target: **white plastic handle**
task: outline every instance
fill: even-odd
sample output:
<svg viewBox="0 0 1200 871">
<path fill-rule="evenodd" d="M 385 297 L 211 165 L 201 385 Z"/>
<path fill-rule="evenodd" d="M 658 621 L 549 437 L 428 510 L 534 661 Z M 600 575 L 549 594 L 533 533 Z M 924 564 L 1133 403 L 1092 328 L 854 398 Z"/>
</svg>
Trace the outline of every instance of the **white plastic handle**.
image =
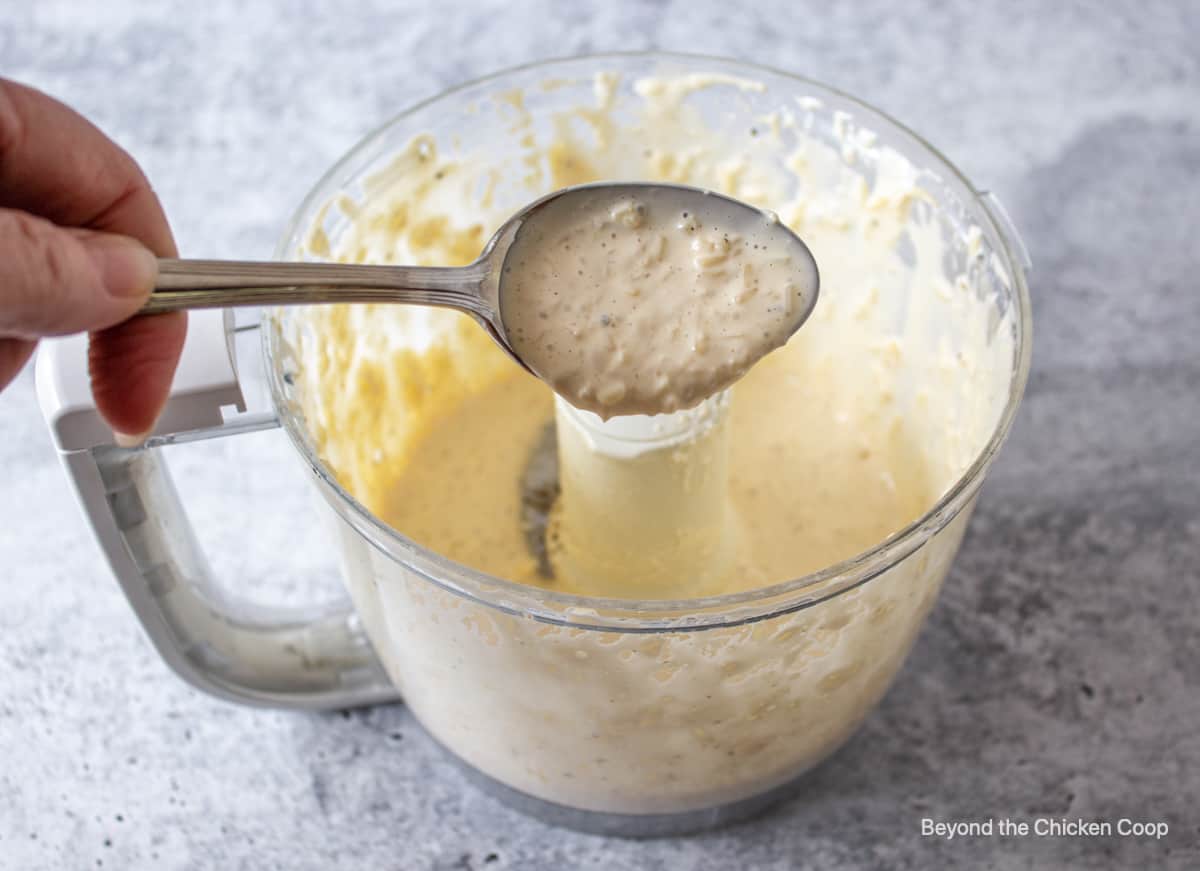
<svg viewBox="0 0 1200 871">
<path fill-rule="evenodd" d="M 249 704 L 316 709 L 341 708 L 397 699 L 398 695 L 363 634 L 356 614 L 348 603 L 303 612 L 269 609 L 228 598 L 216 586 L 156 445 L 277 426 L 273 415 L 226 419 L 225 408 L 245 412 L 234 356 L 232 319 L 224 311 L 210 310 L 190 314 L 187 340 L 169 399 L 147 448 L 118 448 L 92 400 L 86 365 L 86 336 L 75 336 L 43 343 L 38 354 L 36 378 L 39 401 L 61 459 L 108 563 L 155 647 L 171 667 L 188 682 L 217 696 Z"/>
</svg>

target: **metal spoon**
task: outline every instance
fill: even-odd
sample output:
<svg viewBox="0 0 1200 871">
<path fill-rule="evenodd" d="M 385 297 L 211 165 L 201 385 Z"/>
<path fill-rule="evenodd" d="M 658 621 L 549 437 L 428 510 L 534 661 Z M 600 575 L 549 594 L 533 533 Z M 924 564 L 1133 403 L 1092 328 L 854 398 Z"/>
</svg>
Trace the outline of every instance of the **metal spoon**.
<svg viewBox="0 0 1200 871">
<path fill-rule="evenodd" d="M 762 221 L 764 215 L 756 208 L 725 196 L 690 187 L 644 183 L 600 183 L 565 188 L 532 203 L 508 220 L 492 237 L 477 260 L 465 267 L 441 268 L 300 262 L 243 262 L 200 260 L 160 260 L 159 281 L 142 313 L 154 313 L 189 308 L 329 303 L 395 302 L 445 307 L 463 311 L 480 323 L 504 351 L 522 367 L 532 371 L 512 348 L 502 319 L 503 269 L 507 255 L 522 232 L 537 232 L 540 217 L 552 220 L 556 210 L 544 210 L 550 203 L 570 208 L 569 197 L 595 197 L 598 191 L 616 201 L 624 197 L 670 196 L 672 207 L 698 216 L 705 224 L 721 215 L 737 224 L 738 219 Z M 540 576 L 553 581 L 553 570 L 546 539 L 549 516 L 559 491 L 556 437 L 552 420 L 531 452 L 520 482 L 521 520 L 527 546 L 537 561 Z M 793 331 L 804 323 L 816 303 L 817 286 L 797 308 Z M 795 243 L 796 261 L 812 263 L 812 255 L 798 237 L 781 228 Z"/>
<path fill-rule="evenodd" d="M 725 218 L 763 219 L 761 211 L 738 200 L 698 188 L 643 182 L 603 183 L 567 187 L 537 200 L 506 221 L 492 237 L 474 263 L 460 267 L 425 267 L 305 262 L 255 262 L 161 259 L 156 287 L 141 313 L 149 314 L 191 308 L 329 303 L 406 303 L 455 309 L 473 316 L 512 359 L 529 370 L 512 347 L 501 316 L 505 259 L 520 233 L 534 229 L 550 203 L 562 208 L 569 197 L 595 197 L 598 190 L 616 200 L 623 196 L 670 196 L 672 202 L 701 217 L 718 213 Z M 795 330 L 806 320 L 816 303 L 817 289 L 814 285 L 810 298 L 796 308 Z M 802 241 L 789 231 L 797 257 L 812 263 L 812 255 Z"/>
</svg>

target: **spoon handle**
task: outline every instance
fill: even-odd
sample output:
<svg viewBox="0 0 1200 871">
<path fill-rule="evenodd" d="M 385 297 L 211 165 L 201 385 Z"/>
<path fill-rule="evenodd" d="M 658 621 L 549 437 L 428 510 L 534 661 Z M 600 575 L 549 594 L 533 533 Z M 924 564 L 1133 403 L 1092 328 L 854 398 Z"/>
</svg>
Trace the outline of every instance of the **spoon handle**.
<svg viewBox="0 0 1200 871">
<path fill-rule="evenodd" d="M 481 260 L 467 266 L 450 268 L 295 262 L 267 262 L 161 259 L 155 289 L 140 313 L 149 314 L 192 308 L 330 303 L 396 302 L 456 308 L 474 314 L 489 315 L 480 288 L 489 268 Z"/>
</svg>

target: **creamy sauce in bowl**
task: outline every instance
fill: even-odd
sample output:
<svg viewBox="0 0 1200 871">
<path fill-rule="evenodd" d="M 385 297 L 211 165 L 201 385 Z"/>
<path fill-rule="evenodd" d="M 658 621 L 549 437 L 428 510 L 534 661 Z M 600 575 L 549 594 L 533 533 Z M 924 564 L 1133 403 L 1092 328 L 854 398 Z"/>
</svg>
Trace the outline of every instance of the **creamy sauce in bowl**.
<svg viewBox="0 0 1200 871">
<path fill-rule="evenodd" d="M 724 196 L 688 188 L 657 185 L 619 186 L 579 190 L 547 202 L 518 232 L 504 262 L 500 313 L 512 346 L 527 365 L 573 405 L 607 418 L 616 415 L 667 413 L 689 408 L 737 381 L 757 360 L 785 343 L 812 310 L 817 295 L 818 269 L 806 246 L 771 212 L 757 210 Z"/>
<path fill-rule="evenodd" d="M 317 214 L 304 253 L 349 262 L 466 264 L 476 257 L 491 232 L 520 205 L 550 191 L 594 180 L 640 178 L 712 188 L 778 213 L 819 257 L 823 299 L 803 330 L 734 385 L 698 438 L 635 454 L 605 449 L 585 411 L 564 412 L 545 384 L 517 367 L 472 320 L 452 312 L 400 306 L 331 306 L 291 312 L 299 401 L 318 453 L 348 492 L 415 545 L 488 575 L 561 593 L 624 599 L 637 610 L 645 601 L 742 593 L 797 578 L 862 554 L 927 513 L 979 455 L 1007 401 L 1014 357 L 1013 306 L 997 309 L 990 297 L 1009 280 L 971 215 L 891 143 L 908 141 L 895 130 L 867 128 L 832 94 L 828 106 L 764 72 L 762 83 L 721 73 L 625 79 L 601 72 L 581 87 L 557 84 L 500 93 L 492 102 L 503 119 L 482 135 L 476 110 L 462 149 L 448 136 L 421 133 L 349 191 Z M 850 734 L 890 683 L 936 594 L 966 526 L 969 508 L 906 559 L 838 597 L 762 620 L 691 631 L 691 615 L 672 619 L 668 631 L 621 630 L 626 613 L 597 598 L 562 606 L 563 625 L 505 609 L 516 593 L 486 587 L 500 607 L 473 600 L 388 557 L 347 523 L 337 524 L 347 583 L 376 649 L 420 722 L 459 757 L 514 790 L 561 805 L 601 812 L 659 814 L 716 806 L 763 793 L 814 765 Z M 587 497 L 583 506 L 564 506 L 554 579 L 541 575 L 521 521 L 522 477 L 550 422 L 557 430 L 563 497 Z M 708 525 L 724 536 L 677 534 L 678 552 L 702 555 L 717 571 L 681 572 L 674 552 L 650 587 L 644 541 Z M 724 511 L 683 525 L 681 512 L 708 505 L 708 491 L 721 490 Z M 616 511 L 634 486 L 671 496 Z M 635 418 L 617 416 L 602 427 L 623 426 Z M 447 116 L 440 105 L 428 126 Z"/>
</svg>

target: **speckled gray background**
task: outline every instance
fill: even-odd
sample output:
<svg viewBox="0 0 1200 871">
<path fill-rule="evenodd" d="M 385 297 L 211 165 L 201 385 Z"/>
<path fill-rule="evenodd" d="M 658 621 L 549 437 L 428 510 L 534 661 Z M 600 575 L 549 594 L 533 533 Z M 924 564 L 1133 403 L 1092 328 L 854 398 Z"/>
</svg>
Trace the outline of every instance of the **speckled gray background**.
<svg viewBox="0 0 1200 871">
<path fill-rule="evenodd" d="M 501 807 L 467 784 L 399 706 L 329 716 L 254 711 L 211 700 L 181 684 L 154 655 L 101 562 L 41 427 L 29 371 L 0 398 L 0 860 L 2 868 L 698 869 L 1200 867 L 1200 553 L 1200 50 L 1200 3 L 761 2 L 336 4 L 235 2 L 101 3 L 4 0 L 0 4 L 0 73 L 35 84 L 79 107 L 133 152 L 156 183 L 187 256 L 266 256 L 291 208 L 325 167 L 373 125 L 408 104 L 475 75 L 534 58 L 614 48 L 676 48 L 758 60 L 819 78 L 866 97 L 923 132 L 977 181 L 1005 199 L 1032 252 L 1037 344 L 1034 373 L 1014 435 L 992 476 L 948 586 L 899 682 L 859 735 L 809 779 L 807 793 L 759 821 L 701 837 L 634 843 L 556 831 Z M 277 599 L 306 594 L 329 583 L 331 561 L 314 537 L 293 462 L 274 433 L 174 453 L 182 488 L 221 573 Z M 1168 839 L 988 839 L 947 843 L 919 837 L 919 818 L 1041 817 L 1167 819 Z"/>
</svg>

